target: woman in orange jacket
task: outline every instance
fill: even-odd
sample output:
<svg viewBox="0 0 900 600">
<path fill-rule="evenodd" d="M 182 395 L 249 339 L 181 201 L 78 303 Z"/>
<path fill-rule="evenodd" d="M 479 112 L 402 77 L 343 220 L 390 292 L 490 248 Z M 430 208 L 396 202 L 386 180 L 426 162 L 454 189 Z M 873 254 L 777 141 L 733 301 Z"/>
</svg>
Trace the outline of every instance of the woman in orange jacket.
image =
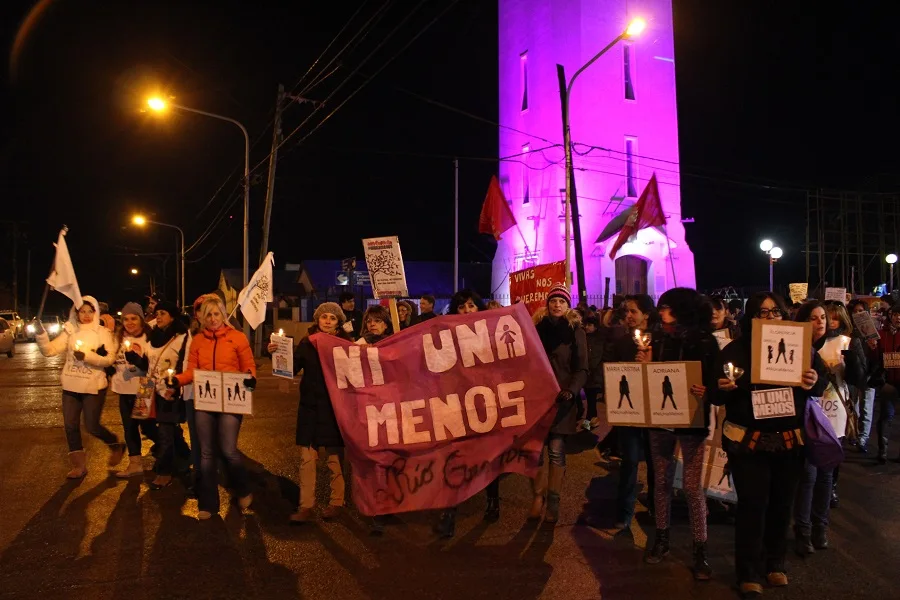
<svg viewBox="0 0 900 600">
<path fill-rule="evenodd" d="M 199 318 L 202 328 L 192 339 L 186 370 L 175 377 L 170 385 L 169 395 L 180 393 L 180 387 L 194 381 L 194 369 L 249 374 L 243 383 L 250 391 L 256 386 L 256 366 L 247 338 L 243 333 L 233 328 L 227 323 L 225 306 L 216 295 L 204 300 L 200 307 Z M 248 487 L 246 470 L 236 446 L 243 415 L 196 410 L 196 424 L 201 450 L 201 473 L 198 492 L 198 518 L 202 520 L 209 519 L 213 513 L 218 513 L 219 503 L 216 462 L 216 446 L 218 441 L 219 452 L 228 465 L 231 484 L 242 508 L 249 507 L 253 499 Z"/>
</svg>

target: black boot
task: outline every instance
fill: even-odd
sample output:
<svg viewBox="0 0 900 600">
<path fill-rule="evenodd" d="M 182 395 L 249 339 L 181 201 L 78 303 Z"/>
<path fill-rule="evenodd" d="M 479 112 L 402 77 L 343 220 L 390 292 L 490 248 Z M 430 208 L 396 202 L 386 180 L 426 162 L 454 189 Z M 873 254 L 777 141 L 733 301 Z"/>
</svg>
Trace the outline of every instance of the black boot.
<svg viewBox="0 0 900 600">
<path fill-rule="evenodd" d="M 693 545 L 694 564 L 692 568 L 693 574 L 695 580 L 706 581 L 711 579 L 712 575 L 712 570 L 707 559 L 707 546 L 706 542 L 697 542 L 695 541 Z"/>
<path fill-rule="evenodd" d="M 656 533 L 653 546 L 649 552 L 645 557 L 645 562 L 652 564 L 656 564 L 662 561 L 669 553 L 669 529 L 656 529 Z"/>
<path fill-rule="evenodd" d="M 434 529 L 440 538 L 447 539 L 454 537 L 455 533 L 456 517 L 456 510 L 446 510 L 441 513 L 440 519 Z"/>
<path fill-rule="evenodd" d="M 882 421 L 880 419 L 877 425 L 878 437 L 878 453 L 877 460 L 878 464 L 886 464 L 887 460 L 888 444 L 888 437 L 891 424 L 891 420 Z"/>
<path fill-rule="evenodd" d="M 794 531 L 795 540 L 794 549 L 796 554 L 800 557 L 805 557 L 815 552 L 815 548 L 812 543 L 810 535 L 801 533 L 795 526 Z"/>
<path fill-rule="evenodd" d="M 834 482 L 832 489 L 832 493 L 830 503 L 830 508 L 836 508 L 839 506 L 840 502 L 837 491 L 837 482 Z"/>
<path fill-rule="evenodd" d="M 487 503 L 484 515 L 484 520 L 488 522 L 495 522 L 499 520 L 500 516 L 500 501 L 499 497 L 489 497 L 487 499 Z"/>
<path fill-rule="evenodd" d="M 812 530 L 811 543 L 816 550 L 823 550 L 828 549 L 829 545 L 827 537 L 827 528 L 822 526 L 814 526 Z"/>
</svg>

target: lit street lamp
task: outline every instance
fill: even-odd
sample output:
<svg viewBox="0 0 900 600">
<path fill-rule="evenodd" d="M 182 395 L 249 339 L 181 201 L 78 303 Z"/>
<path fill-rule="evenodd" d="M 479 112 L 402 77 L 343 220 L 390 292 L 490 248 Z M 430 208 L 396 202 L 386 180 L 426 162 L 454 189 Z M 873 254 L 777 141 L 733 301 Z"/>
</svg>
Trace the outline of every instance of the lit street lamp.
<svg viewBox="0 0 900 600">
<path fill-rule="evenodd" d="M 571 270 L 570 263 L 572 235 L 574 233 L 576 267 L 579 284 L 579 301 L 586 301 L 587 297 L 584 266 L 581 244 L 580 223 L 578 216 L 577 199 L 573 198 L 572 191 L 574 174 L 571 141 L 569 102 L 573 85 L 578 76 L 620 41 L 630 39 L 640 34 L 646 28 L 646 21 L 641 18 L 635 18 L 628 25 L 626 29 L 579 69 L 574 74 L 568 82 L 562 104 L 564 138 L 566 194 L 565 210 L 566 214 L 565 254 L 566 286 L 571 287 Z M 563 66 L 557 65 L 558 72 L 560 76 L 560 85 L 564 81 Z"/>
<path fill-rule="evenodd" d="M 185 246 L 183 230 L 177 226 L 147 219 L 141 215 L 135 215 L 132 219 L 132 223 L 137 226 L 143 226 L 147 224 L 152 224 L 175 229 L 180 233 L 180 265 L 179 294 L 181 308 L 184 309 L 185 305 Z M 132 274 L 137 274 L 137 269 L 131 269 Z"/>
<path fill-rule="evenodd" d="M 245 145 L 244 178 L 243 244 L 243 286 L 247 285 L 249 278 L 249 188 L 250 184 L 249 177 L 250 143 L 248 131 L 239 121 L 225 116 L 192 108 L 166 101 L 158 97 L 152 97 L 147 100 L 148 107 L 154 111 L 161 112 L 169 108 L 197 114 L 229 122 L 239 127 L 244 135 Z M 249 335 L 249 325 L 245 322 L 244 333 Z M 184 305 L 184 292 L 182 283 L 182 308 Z M 182 251 L 182 264 L 185 256 Z"/>
<path fill-rule="evenodd" d="M 894 265 L 898 260 L 898 255 L 891 253 L 886 256 L 885 260 L 889 265 L 889 271 L 890 275 L 888 287 L 888 293 L 891 293 L 893 291 L 894 279 Z"/>
<path fill-rule="evenodd" d="M 765 239 L 760 244 L 760 249 L 768 255 L 769 259 L 769 290 L 774 292 L 774 263 L 783 256 L 783 250 L 779 247 L 775 246 L 771 240 Z"/>
<path fill-rule="evenodd" d="M 131 267 L 130 272 L 133 275 L 137 275 L 139 274 L 139 270 L 136 268 L 132 268 Z"/>
</svg>

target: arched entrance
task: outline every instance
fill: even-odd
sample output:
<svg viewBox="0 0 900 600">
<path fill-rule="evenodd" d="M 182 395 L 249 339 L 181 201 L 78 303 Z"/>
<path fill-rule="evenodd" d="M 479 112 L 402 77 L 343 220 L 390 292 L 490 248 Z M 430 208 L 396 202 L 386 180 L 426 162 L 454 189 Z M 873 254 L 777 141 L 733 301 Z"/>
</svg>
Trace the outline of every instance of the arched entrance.
<svg viewBox="0 0 900 600">
<path fill-rule="evenodd" d="M 648 262 L 640 257 L 630 255 L 615 259 L 616 291 L 620 294 L 646 294 L 648 289 L 647 279 L 648 275 Z"/>
</svg>

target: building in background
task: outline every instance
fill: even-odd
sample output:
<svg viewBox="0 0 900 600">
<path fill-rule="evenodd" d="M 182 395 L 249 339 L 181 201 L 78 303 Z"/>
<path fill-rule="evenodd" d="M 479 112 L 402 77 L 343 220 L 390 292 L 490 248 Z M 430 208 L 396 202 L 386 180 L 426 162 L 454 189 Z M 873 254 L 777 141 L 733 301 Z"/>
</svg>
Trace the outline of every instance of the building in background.
<svg viewBox="0 0 900 600">
<path fill-rule="evenodd" d="M 592 304 L 603 295 L 605 279 L 610 278 L 610 293 L 648 293 L 655 296 L 676 285 L 695 287 L 693 255 L 685 241 L 681 210 L 672 6 L 670 0 L 499 0 L 499 114 L 501 127 L 499 150 L 501 159 L 499 170 L 500 183 L 519 225 L 503 234 L 494 259 L 492 288 L 508 295 L 508 273 L 565 258 L 565 188 L 560 91 L 556 64 L 564 65 L 567 79 L 621 32 L 632 18 L 644 17 L 648 28 L 634 41 L 620 42 L 580 75 L 572 90 L 570 106 L 575 176 L 587 288 Z M 625 213 L 636 201 L 653 173 L 657 175 L 662 206 L 667 218 L 668 243 L 662 231 L 651 228 L 640 231 L 618 253 L 614 261 L 607 257 Z M 573 250 L 571 268 L 574 277 L 575 263 Z"/>
</svg>

